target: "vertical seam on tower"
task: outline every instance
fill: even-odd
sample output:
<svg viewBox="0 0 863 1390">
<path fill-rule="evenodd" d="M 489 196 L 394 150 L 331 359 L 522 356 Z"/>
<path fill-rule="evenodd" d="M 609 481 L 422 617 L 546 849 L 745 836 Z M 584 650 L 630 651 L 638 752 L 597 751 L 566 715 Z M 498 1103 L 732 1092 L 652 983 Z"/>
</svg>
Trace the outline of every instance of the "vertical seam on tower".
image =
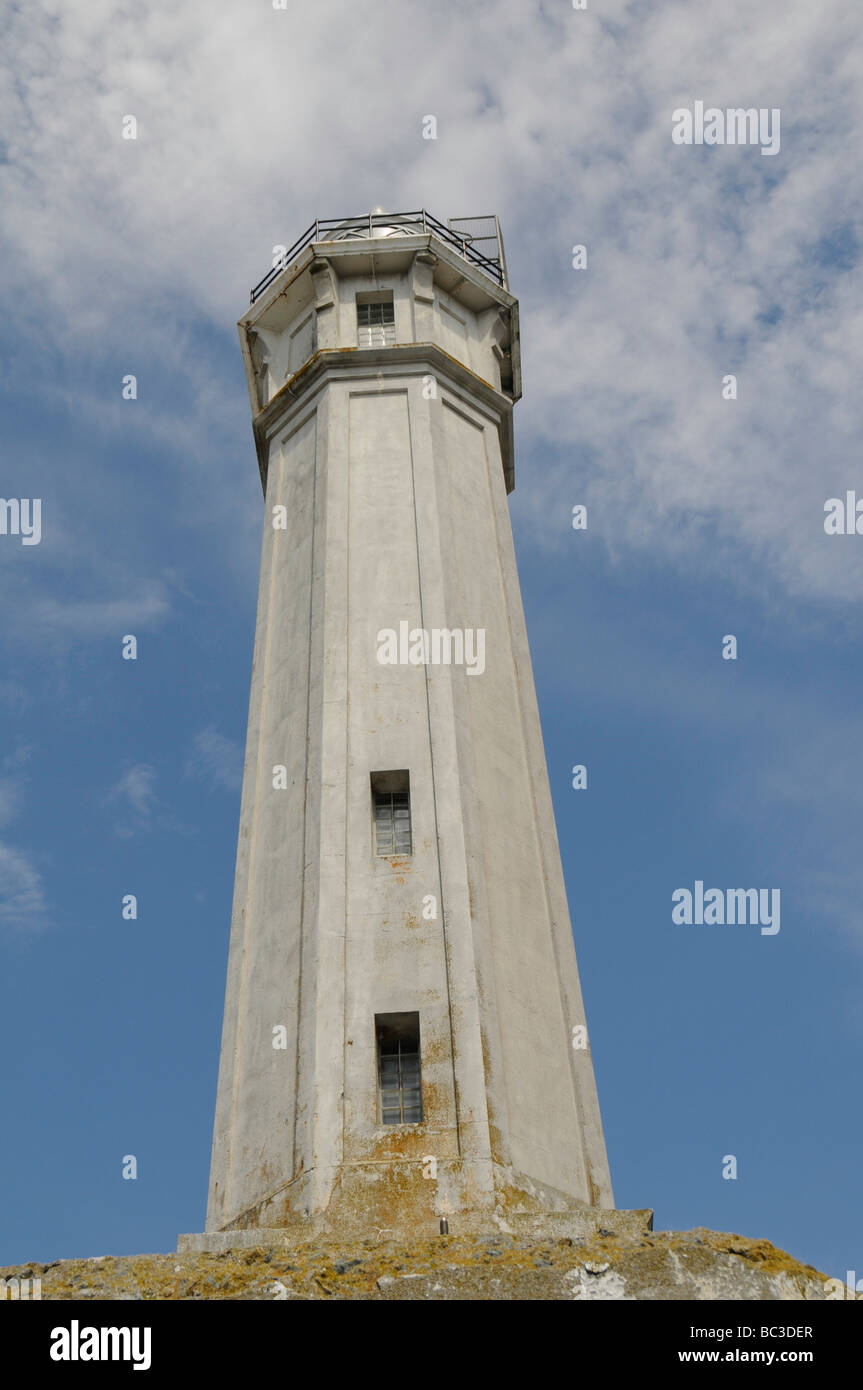
<svg viewBox="0 0 863 1390">
<path fill-rule="evenodd" d="M 444 900 L 437 795 L 429 689 L 429 665 L 425 664 L 424 687 L 426 700 L 429 756 L 440 908 L 440 914 L 450 1038 L 450 1054 L 458 1157 L 462 1157 L 460 1125 L 459 1098 L 455 1062 L 454 1029 L 450 975 L 450 959 Z M 412 424 L 411 395 L 410 389 L 406 393 L 408 412 L 408 436 L 411 453 L 411 483 L 414 521 L 421 628 L 425 629 L 424 618 L 423 578 L 421 561 L 415 478 L 415 455 Z M 434 484 L 435 455 L 433 446 L 431 452 Z M 426 420 L 429 436 L 431 432 L 427 409 Z M 438 510 L 438 533 L 439 537 L 440 514 Z"/>
<path fill-rule="evenodd" d="M 473 956 L 477 986 L 478 1014 L 483 1060 L 483 1086 L 489 1145 L 489 1160 L 493 1166 L 512 1162 L 512 1139 L 513 1131 L 499 1003 L 500 993 L 497 954 L 496 920 L 489 906 L 489 872 L 482 830 L 481 799 L 475 794 L 472 814 L 481 834 L 484 849 L 474 875 L 477 891 L 481 895 L 486 925 L 484 938 L 489 962 L 485 985 L 485 999 L 492 999 L 491 1013 L 483 1020 L 479 1000 L 479 985 L 482 968 L 482 951 L 478 962 L 475 934 Z M 479 432 L 481 441 L 483 477 L 488 488 L 491 467 L 487 441 L 488 422 L 477 425 L 475 403 L 463 399 L 451 391 L 450 399 L 442 398 L 442 410 L 448 410 L 450 416 L 467 423 Z M 495 1128 L 508 1136 L 506 1150 L 499 1146 L 496 1155 L 492 1138 L 492 1107 L 489 1100 L 489 1083 L 496 1063 L 500 1080 L 494 1100 Z M 465 702 L 470 713 L 468 743 L 470 764 L 475 788 L 478 784 L 476 740 L 469 691 L 465 681 Z M 494 1021 L 496 1048 L 496 1058 L 490 1036 L 491 1017 Z M 494 501 L 489 496 L 493 533 L 497 537 L 493 513 Z M 465 591 L 463 566 L 459 565 L 460 590 Z"/>
<path fill-rule="evenodd" d="M 352 395 L 349 384 L 343 388 L 344 407 L 343 447 L 344 527 L 345 564 L 344 570 L 345 618 L 344 640 L 345 648 L 344 671 L 345 719 L 344 840 L 344 865 L 342 875 L 343 913 L 342 979 L 341 1098 L 340 1112 L 341 1126 L 341 1143 L 340 1164 L 344 1165 L 347 1151 L 345 1118 L 346 1104 L 348 1000 L 347 974 L 348 966 L 348 918 L 350 798 L 351 770 L 350 742 L 351 730 L 350 687 L 351 584 L 350 579 L 351 499 L 351 463 L 350 456 Z"/>
<path fill-rule="evenodd" d="M 301 1097 L 300 1084 L 300 1059 L 303 1013 L 303 965 L 306 930 L 305 911 L 309 801 L 309 747 L 311 696 L 313 618 L 315 583 L 315 546 L 317 527 L 318 468 L 319 454 L 319 407 L 316 402 L 314 413 L 314 461 L 312 481 L 312 530 L 310 550 L 310 579 L 309 586 L 306 691 L 306 708 L 303 777 L 303 830 L 302 841 L 297 985 L 296 996 L 295 1074 L 291 1157 L 291 1176 L 296 1175 L 298 1163 L 297 1144 L 298 1114 Z M 315 1064 L 317 1060 L 317 1040 L 315 1036 Z"/>
</svg>

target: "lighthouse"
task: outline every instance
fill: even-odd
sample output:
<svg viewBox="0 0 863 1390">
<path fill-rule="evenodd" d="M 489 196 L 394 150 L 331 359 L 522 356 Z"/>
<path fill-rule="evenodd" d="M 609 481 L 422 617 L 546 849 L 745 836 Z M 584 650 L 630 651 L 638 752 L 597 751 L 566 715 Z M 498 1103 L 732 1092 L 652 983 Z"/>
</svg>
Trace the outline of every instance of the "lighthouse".
<svg viewBox="0 0 863 1390">
<path fill-rule="evenodd" d="M 425 211 L 397 214 L 377 210 L 361 217 L 316 221 L 291 248 L 281 247 L 239 325 L 264 502 L 260 579 L 207 1219 L 208 1235 L 393 1234 L 504 1230 L 547 1216 L 563 1221 L 614 1206 L 553 812 L 507 504 L 515 482 L 512 410 L 521 393 L 518 303 L 511 293 L 497 218 L 438 219 Z"/>
</svg>

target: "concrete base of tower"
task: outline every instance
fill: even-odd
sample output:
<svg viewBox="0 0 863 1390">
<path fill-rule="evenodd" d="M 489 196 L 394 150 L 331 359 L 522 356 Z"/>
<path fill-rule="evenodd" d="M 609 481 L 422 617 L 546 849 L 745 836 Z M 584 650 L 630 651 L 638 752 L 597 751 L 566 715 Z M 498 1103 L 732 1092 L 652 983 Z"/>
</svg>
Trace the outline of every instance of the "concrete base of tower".
<svg viewBox="0 0 863 1390">
<path fill-rule="evenodd" d="M 310 1172 L 218 1230 L 179 1236 L 179 1252 L 211 1252 L 260 1246 L 289 1247 L 325 1237 L 350 1237 L 405 1240 L 426 1238 L 439 1233 L 481 1235 L 494 1232 L 533 1238 L 582 1240 L 596 1233 L 636 1236 L 652 1229 L 651 1210 L 622 1210 L 591 1205 L 494 1163 L 489 1184 L 488 1165 L 454 1162 L 427 1160 L 421 1165 L 416 1162 L 383 1166 L 366 1164 L 346 1165 L 337 1170 L 325 1207 L 315 1210 L 316 1194 L 321 1189 Z"/>
</svg>

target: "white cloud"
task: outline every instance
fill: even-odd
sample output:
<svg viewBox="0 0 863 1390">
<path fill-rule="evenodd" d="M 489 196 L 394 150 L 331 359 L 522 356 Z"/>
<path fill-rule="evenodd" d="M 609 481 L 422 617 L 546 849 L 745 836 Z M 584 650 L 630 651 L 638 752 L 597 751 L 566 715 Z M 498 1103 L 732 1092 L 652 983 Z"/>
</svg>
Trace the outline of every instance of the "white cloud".
<svg viewBox="0 0 863 1390">
<path fill-rule="evenodd" d="M 18 682 L 4 679 L 0 681 L 0 704 L 17 713 L 26 709 L 30 702 L 30 697 L 26 688 Z"/>
<path fill-rule="evenodd" d="M 29 855 L 0 842 L 0 925 L 22 929 L 33 929 L 48 925 L 48 911 L 40 875 Z"/>
<path fill-rule="evenodd" d="M 7 255 L 2 278 L 39 342 L 47 319 L 60 349 L 83 342 L 112 361 L 158 357 L 198 384 L 185 418 L 156 415 L 147 427 L 177 441 L 207 435 L 210 478 L 236 468 L 235 453 L 220 455 L 214 418 L 237 420 L 219 401 L 244 403 L 241 373 L 194 359 L 192 325 L 214 323 L 229 335 L 276 242 L 290 242 L 315 217 L 361 212 L 373 204 L 429 208 L 443 217 L 496 210 L 503 221 L 513 288 L 523 301 L 525 396 L 520 408 L 517 505 L 544 544 L 554 544 L 557 512 L 586 499 L 618 554 L 660 552 L 689 571 L 720 570 L 730 581 L 821 602 L 856 600 L 863 577 L 863 545 L 824 537 L 822 503 L 857 480 L 863 326 L 856 258 L 862 215 L 853 171 L 861 135 L 861 56 L 855 9 L 843 0 L 729 0 L 721 6 L 611 1 L 583 12 L 534 0 L 348 7 L 338 0 L 282 11 L 188 0 L 173 12 L 152 3 L 68 7 L 51 0 L 45 7 L 18 7 L 9 24 L 17 81 L 2 96 L 3 126 L 14 131 L 0 176 Z M 671 142 L 671 112 L 700 97 L 709 104 L 781 107 L 782 149 L 774 159 L 742 147 L 676 147 Z M 823 249 L 848 245 L 855 269 L 837 271 Z M 739 377 L 739 401 L 722 402 L 719 381 L 729 371 Z M 570 247 L 588 244 L 589 270 L 570 269 Z M 525 460 L 541 441 L 554 451 L 540 469 Z M 421 139 L 422 116 L 438 117 L 438 141 Z M 125 114 L 138 117 L 138 140 L 120 139 Z"/>
<path fill-rule="evenodd" d="M 9 771 L 18 770 L 28 762 L 32 756 L 33 746 L 29 744 L 22 744 L 11 753 L 4 755 L 0 763 L 5 770 Z"/>
<path fill-rule="evenodd" d="M 115 834 L 126 839 L 138 831 L 147 831 L 150 827 L 158 802 L 155 792 L 156 771 L 146 764 L 138 764 L 128 770 L 108 793 L 104 800 L 104 805 L 117 807 L 121 816 L 120 820 L 115 823 Z M 128 816 L 128 820 L 122 818 Z"/>
<path fill-rule="evenodd" d="M 8 775 L 19 771 L 30 759 L 32 752 L 32 746 L 22 744 L 12 752 L 0 758 L 0 767 L 6 775 L 0 777 L 0 828 L 7 826 L 16 818 L 19 812 L 22 788 L 25 780 L 19 776 Z"/>
<path fill-rule="evenodd" d="M 0 827 L 5 827 L 14 819 L 18 812 L 19 790 L 17 783 L 13 779 L 5 778 L 0 778 Z"/>
<path fill-rule="evenodd" d="M 238 743 L 221 734 L 211 726 L 195 735 L 192 751 L 186 763 L 186 774 L 202 779 L 211 789 L 222 787 L 232 791 L 238 790 L 242 784 L 243 750 Z"/>
<path fill-rule="evenodd" d="M 112 809 L 113 828 L 115 836 L 127 840 L 139 834 L 160 831 L 171 835 L 194 836 L 198 828 L 185 824 L 156 794 L 157 772 L 151 765 L 140 763 L 129 768 L 103 798 L 102 805 Z"/>
<path fill-rule="evenodd" d="M 90 638 L 116 635 L 118 640 L 130 628 L 151 628 L 169 613 L 169 603 L 161 586 L 156 584 L 150 593 L 124 599 L 113 598 L 101 601 L 75 601 L 69 602 L 47 599 L 36 601 L 30 609 L 30 621 L 36 636 L 48 630 L 52 634 Z"/>
</svg>

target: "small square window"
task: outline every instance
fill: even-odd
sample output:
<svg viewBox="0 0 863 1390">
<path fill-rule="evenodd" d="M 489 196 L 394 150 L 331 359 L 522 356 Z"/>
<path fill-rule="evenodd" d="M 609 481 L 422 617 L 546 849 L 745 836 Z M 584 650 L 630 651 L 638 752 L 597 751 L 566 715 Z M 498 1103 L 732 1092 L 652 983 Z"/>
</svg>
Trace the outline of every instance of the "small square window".
<svg viewBox="0 0 863 1390">
<path fill-rule="evenodd" d="M 406 770 L 386 773 L 372 773 L 371 778 L 375 844 L 375 853 L 380 856 L 410 855 L 412 851 L 412 830 L 409 783 L 409 774 Z"/>
<path fill-rule="evenodd" d="M 379 1118 L 382 1124 L 421 1123 L 423 1118 L 420 1053 L 419 1013 L 375 1015 L 378 1073 Z"/>
<path fill-rule="evenodd" d="M 388 298 L 372 300 L 357 299 L 358 344 L 360 348 L 381 347 L 395 344 L 395 326 L 393 297 L 390 291 Z"/>
</svg>

